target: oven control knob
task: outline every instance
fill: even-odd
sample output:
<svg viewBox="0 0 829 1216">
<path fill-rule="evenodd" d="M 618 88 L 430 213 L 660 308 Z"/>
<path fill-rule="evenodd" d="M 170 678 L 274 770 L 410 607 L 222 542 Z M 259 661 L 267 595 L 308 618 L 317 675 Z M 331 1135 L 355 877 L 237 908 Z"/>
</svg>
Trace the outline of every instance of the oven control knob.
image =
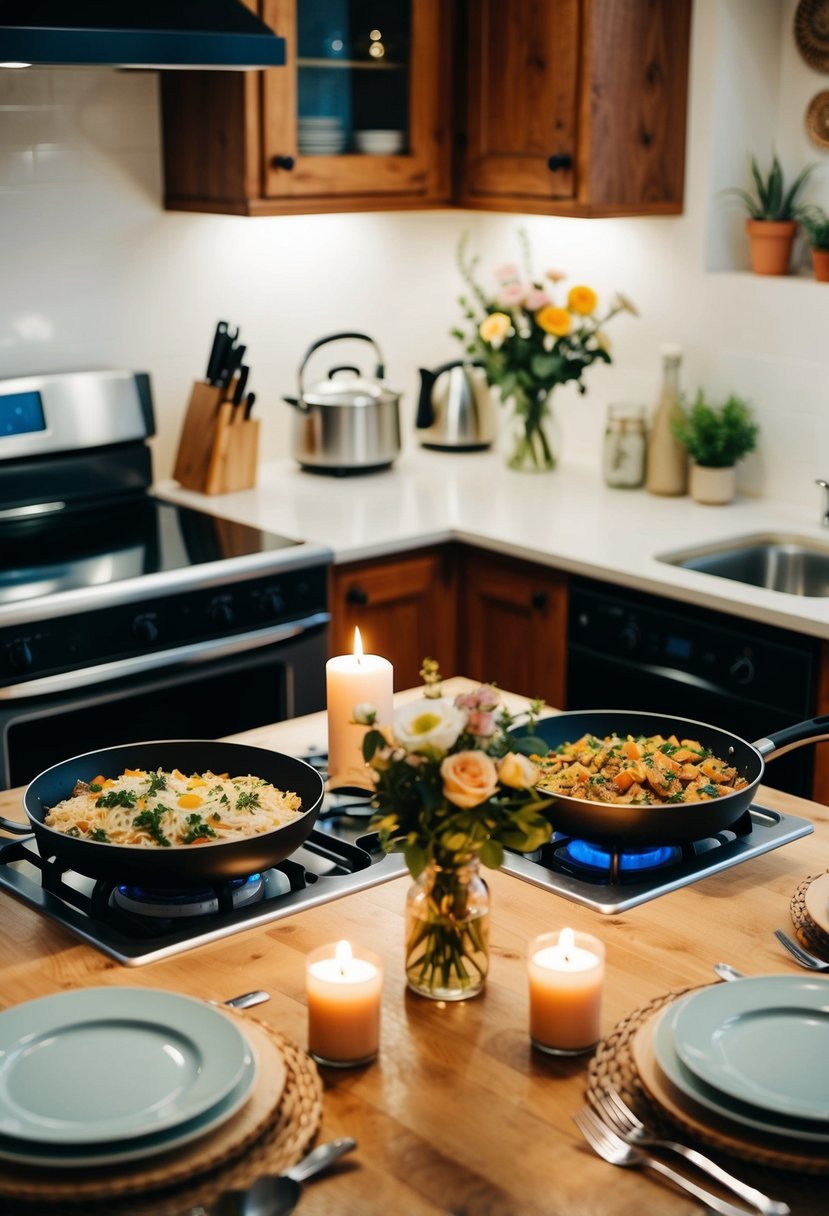
<svg viewBox="0 0 829 1216">
<path fill-rule="evenodd" d="M 227 599 L 216 599 L 211 602 L 208 607 L 208 617 L 211 623 L 218 626 L 227 626 L 233 623 L 234 619 L 234 613 L 232 605 Z"/>
<path fill-rule="evenodd" d="M 286 612 L 287 606 L 283 595 L 280 590 L 273 588 L 265 591 L 262 597 L 261 608 L 262 615 L 267 618 L 277 617 L 282 615 Z"/>
<path fill-rule="evenodd" d="M 158 637 L 159 630 L 155 617 L 151 614 L 141 614 L 134 619 L 132 629 L 133 635 L 136 640 L 142 643 L 148 644 L 154 642 Z"/>
<path fill-rule="evenodd" d="M 729 671 L 731 676 L 737 684 L 745 686 L 749 684 L 753 681 L 755 674 L 755 667 L 751 658 L 743 655 L 734 660 L 730 667 Z"/>
<path fill-rule="evenodd" d="M 638 626 L 634 621 L 629 621 L 622 628 L 618 636 L 618 640 L 623 649 L 629 651 L 634 651 L 639 646 L 641 639 L 641 634 Z"/>
<path fill-rule="evenodd" d="M 18 672 L 30 670 L 33 665 L 33 654 L 28 639 L 19 639 L 7 645 L 7 654 L 9 666 L 12 671 Z"/>
</svg>

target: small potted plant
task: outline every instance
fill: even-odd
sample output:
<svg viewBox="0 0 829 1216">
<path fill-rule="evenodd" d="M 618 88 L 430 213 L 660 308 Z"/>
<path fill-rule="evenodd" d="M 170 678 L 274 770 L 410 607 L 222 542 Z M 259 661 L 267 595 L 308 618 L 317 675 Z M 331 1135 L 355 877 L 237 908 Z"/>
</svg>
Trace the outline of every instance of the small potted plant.
<svg viewBox="0 0 829 1216">
<path fill-rule="evenodd" d="M 693 404 L 675 421 L 674 432 L 679 441 L 687 448 L 691 461 L 689 488 L 692 497 L 699 503 L 719 505 L 731 502 L 736 494 L 736 463 L 756 447 L 758 428 L 746 403 L 732 394 L 720 408 L 706 401 L 703 391 L 699 390 Z"/>
<path fill-rule="evenodd" d="M 769 275 L 787 275 L 798 220 L 797 197 L 812 171 L 813 166 L 807 166 L 800 172 L 791 185 L 787 187 L 778 157 L 774 154 L 770 170 L 764 177 L 754 156 L 750 162 L 755 191 L 754 195 L 736 186 L 727 192 L 737 196 L 748 212 L 746 226 L 750 247 L 751 268 L 754 273 Z"/>
<path fill-rule="evenodd" d="M 805 234 L 812 253 L 813 268 L 816 281 L 829 282 L 829 215 L 820 207 L 812 205 L 797 209 L 797 218 Z"/>
</svg>

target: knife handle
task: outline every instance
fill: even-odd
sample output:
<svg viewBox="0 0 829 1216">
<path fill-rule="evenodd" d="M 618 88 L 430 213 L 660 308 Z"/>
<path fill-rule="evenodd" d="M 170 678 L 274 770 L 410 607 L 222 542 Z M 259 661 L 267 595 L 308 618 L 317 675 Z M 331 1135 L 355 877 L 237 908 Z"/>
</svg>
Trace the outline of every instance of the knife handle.
<svg viewBox="0 0 829 1216">
<path fill-rule="evenodd" d="M 229 327 L 227 322 L 220 321 L 216 327 L 206 369 L 206 378 L 209 383 L 213 384 L 217 383 L 221 372 L 224 358 L 225 342 Z"/>
</svg>

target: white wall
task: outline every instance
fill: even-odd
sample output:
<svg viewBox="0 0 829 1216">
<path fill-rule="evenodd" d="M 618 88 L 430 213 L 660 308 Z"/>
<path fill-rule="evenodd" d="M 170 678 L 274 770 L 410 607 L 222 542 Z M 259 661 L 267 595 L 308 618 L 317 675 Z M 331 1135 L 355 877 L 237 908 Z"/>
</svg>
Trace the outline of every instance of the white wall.
<svg viewBox="0 0 829 1216">
<path fill-rule="evenodd" d="M 595 287 L 604 301 L 621 289 L 639 305 L 640 319 L 619 316 L 609 328 L 615 363 L 587 371 L 587 396 L 565 391 L 557 408 L 563 453 L 567 462 L 597 468 L 606 404 L 613 400 L 654 401 L 658 389 L 660 343 L 678 340 L 686 350 L 683 385 L 722 398 L 731 390 L 750 399 L 761 424 L 761 451 L 741 468 L 743 489 L 820 508 L 814 477 L 829 475 L 829 427 L 827 420 L 829 286 L 812 282 L 804 259 L 801 274 L 770 280 L 748 275 L 741 213 L 727 206 L 720 193 L 726 185 L 747 184 L 750 153 L 765 163 L 776 148 L 789 175 L 808 161 L 819 166 L 807 194 L 829 207 L 829 154 L 811 144 L 803 127 L 806 105 L 827 79 L 803 64 L 791 35 L 796 0 L 695 0 L 685 212 L 680 218 L 589 220 L 507 216 L 455 211 L 262 218 L 258 219 L 170 213 L 162 211 L 157 74 L 75 69 L 0 72 L 0 375 L 97 366 L 122 366 L 151 371 L 158 414 L 157 477 L 169 476 L 191 382 L 202 375 L 214 326 L 220 316 L 241 327 L 263 424 L 263 457 L 289 454 L 290 411 L 279 396 L 294 389 L 298 363 L 309 342 L 339 329 L 363 329 L 380 341 L 391 386 L 403 392 L 407 443 L 415 443 L 412 422 L 420 365 L 431 366 L 460 353 L 448 330 L 461 319 L 456 299 L 463 287 L 453 261 L 458 237 L 468 228 L 486 281 L 491 267 L 518 256 L 516 228 L 526 226 L 540 271 L 553 264 Z M 311 365 L 312 374 L 323 374 L 341 353 L 332 348 Z"/>
</svg>

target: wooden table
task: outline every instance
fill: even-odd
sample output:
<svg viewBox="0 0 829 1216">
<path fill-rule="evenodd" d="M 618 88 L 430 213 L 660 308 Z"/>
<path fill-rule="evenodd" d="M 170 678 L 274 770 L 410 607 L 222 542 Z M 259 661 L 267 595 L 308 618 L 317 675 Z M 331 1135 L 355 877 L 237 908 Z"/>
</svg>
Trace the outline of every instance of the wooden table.
<svg viewBox="0 0 829 1216">
<path fill-rule="evenodd" d="M 603 1030 L 606 1034 L 626 1014 L 669 989 L 712 982 L 712 964 L 724 960 L 751 974 L 799 973 L 772 935 L 776 927 L 791 928 L 788 901 L 803 877 L 829 869 L 829 813 L 825 807 L 763 788 L 761 803 L 814 821 L 816 833 L 620 915 L 602 916 L 504 874 L 486 872 L 492 894 L 491 968 L 485 994 L 470 1001 L 443 1006 L 410 994 L 405 988 L 403 968 L 405 877 L 156 964 L 126 969 L 0 892 L 0 1007 L 71 988 L 107 984 L 158 987 L 219 1000 L 255 987 L 269 990 L 272 999 L 254 1013 L 305 1045 L 304 957 L 315 946 L 347 936 L 382 955 L 385 966 L 381 1052 L 376 1064 L 355 1072 L 324 1069 L 325 1101 L 321 1140 L 348 1133 L 359 1141 L 351 1167 L 307 1185 L 300 1210 L 310 1216 L 436 1216 L 546 1216 L 565 1212 L 580 1216 L 669 1216 L 702 1211 L 697 1203 L 639 1172 L 613 1169 L 587 1150 L 570 1117 L 583 1101 L 588 1060 L 555 1061 L 530 1049 L 525 948 L 531 935 L 566 924 L 602 937 L 608 950 Z M 289 752 L 325 747 L 325 717 L 321 713 L 236 737 Z M 829 1208 L 829 1182 L 778 1174 L 774 1195 L 789 1201 L 796 1216 L 824 1216 Z M 0 814 L 23 819 L 19 790 L 0 794 Z M 459 680 L 445 682 L 449 693 L 470 685 Z"/>
</svg>

